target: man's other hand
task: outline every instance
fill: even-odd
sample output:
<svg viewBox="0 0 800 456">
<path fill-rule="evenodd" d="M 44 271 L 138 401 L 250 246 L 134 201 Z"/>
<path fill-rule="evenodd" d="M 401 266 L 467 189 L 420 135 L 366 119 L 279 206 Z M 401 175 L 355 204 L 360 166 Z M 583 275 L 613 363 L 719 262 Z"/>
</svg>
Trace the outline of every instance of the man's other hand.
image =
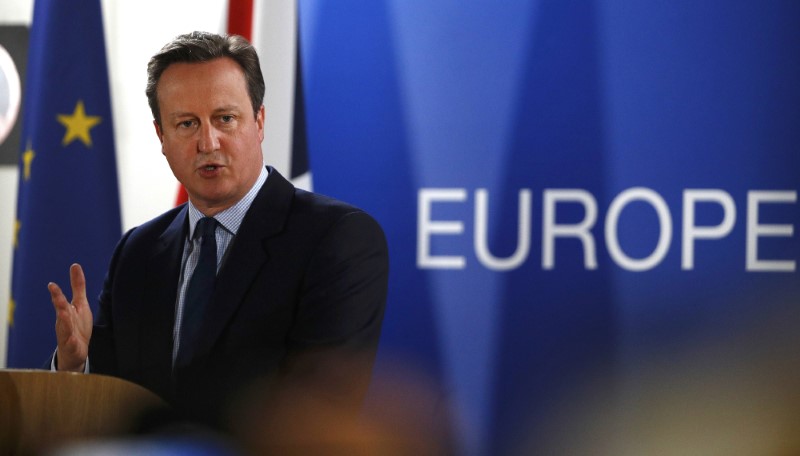
<svg viewBox="0 0 800 456">
<path fill-rule="evenodd" d="M 79 263 L 70 266 L 70 282 L 72 290 L 72 302 L 69 302 L 59 286 L 52 282 L 47 285 L 56 314 L 56 322 L 55 327 L 58 347 L 57 354 L 57 370 L 83 372 L 88 355 L 88 347 L 91 336 L 93 323 L 93 316 L 86 295 L 86 285 L 84 273 Z"/>
</svg>

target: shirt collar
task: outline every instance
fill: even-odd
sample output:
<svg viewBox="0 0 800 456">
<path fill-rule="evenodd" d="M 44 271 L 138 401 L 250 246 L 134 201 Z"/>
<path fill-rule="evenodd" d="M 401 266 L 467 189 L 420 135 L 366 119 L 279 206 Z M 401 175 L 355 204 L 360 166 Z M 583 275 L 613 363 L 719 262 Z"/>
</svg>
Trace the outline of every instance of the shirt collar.
<svg viewBox="0 0 800 456">
<path fill-rule="evenodd" d="M 255 183 L 244 197 L 232 206 L 222 211 L 214 216 L 220 226 L 231 233 L 232 235 L 236 235 L 245 215 L 250 207 L 256 196 L 268 177 L 268 172 L 266 167 L 262 167 L 261 171 Z M 189 239 L 193 239 L 195 229 L 198 221 L 205 216 L 189 200 L 188 205 L 189 229 Z"/>
</svg>

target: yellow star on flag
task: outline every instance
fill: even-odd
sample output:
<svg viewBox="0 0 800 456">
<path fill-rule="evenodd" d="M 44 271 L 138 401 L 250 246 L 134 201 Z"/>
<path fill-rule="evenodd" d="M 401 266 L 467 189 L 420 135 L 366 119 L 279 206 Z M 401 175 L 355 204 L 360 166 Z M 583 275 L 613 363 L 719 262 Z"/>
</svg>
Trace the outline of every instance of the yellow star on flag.
<svg viewBox="0 0 800 456">
<path fill-rule="evenodd" d="M 82 100 L 78 100 L 74 111 L 72 115 L 60 114 L 57 117 L 58 121 L 66 127 L 66 132 L 62 142 L 62 146 L 67 146 L 76 139 L 80 139 L 87 147 L 91 147 L 92 143 L 90 133 L 90 129 L 101 122 L 101 117 L 97 116 L 86 116 L 84 104 Z"/>
<path fill-rule="evenodd" d="M 9 298 L 8 311 L 8 319 L 7 319 L 9 327 L 13 327 L 14 323 L 15 302 L 13 298 Z"/>
<path fill-rule="evenodd" d="M 18 241 L 19 233 L 21 226 L 21 222 L 17 219 L 14 224 L 14 228 L 13 245 L 15 249 L 18 245 Z"/>
<path fill-rule="evenodd" d="M 29 140 L 26 150 L 22 153 L 23 165 L 23 177 L 26 181 L 30 179 L 31 169 L 31 165 L 34 158 L 36 154 L 32 148 L 30 141 Z"/>
</svg>

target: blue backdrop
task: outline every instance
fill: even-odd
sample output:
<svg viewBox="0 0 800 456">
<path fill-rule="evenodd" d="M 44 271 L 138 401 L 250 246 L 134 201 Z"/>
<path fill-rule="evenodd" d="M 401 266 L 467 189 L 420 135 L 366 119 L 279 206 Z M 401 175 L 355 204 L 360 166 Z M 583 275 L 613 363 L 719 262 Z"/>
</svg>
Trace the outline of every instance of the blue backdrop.
<svg viewBox="0 0 800 456">
<path fill-rule="evenodd" d="M 507 0 L 503 2 L 430 0 L 299 1 L 309 154 L 316 190 L 353 202 L 376 216 L 388 234 L 391 256 L 390 292 L 378 368 L 402 362 L 434 380 L 443 403 L 432 401 L 421 415 L 440 426 L 449 409 L 455 449 L 460 454 L 507 454 L 557 448 L 569 453 L 585 444 L 615 452 L 634 437 L 612 427 L 646 423 L 675 403 L 692 405 L 733 383 L 730 372 L 755 375 L 741 381 L 781 402 L 783 391 L 770 382 L 797 380 L 797 341 L 800 245 L 797 237 L 800 127 L 800 3 L 791 1 L 623 2 Z M 703 425 L 689 407 L 671 417 L 688 427 Z M 594 435 L 613 436 L 601 444 L 582 442 Z M 703 404 L 704 410 L 727 410 L 732 401 L 723 406 Z"/>
</svg>

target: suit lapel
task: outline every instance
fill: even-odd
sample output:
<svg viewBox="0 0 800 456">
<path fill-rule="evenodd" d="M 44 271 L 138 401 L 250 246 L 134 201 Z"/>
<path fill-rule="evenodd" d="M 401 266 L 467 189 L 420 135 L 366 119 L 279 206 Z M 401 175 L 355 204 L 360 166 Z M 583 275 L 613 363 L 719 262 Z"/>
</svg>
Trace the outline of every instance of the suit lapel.
<svg viewBox="0 0 800 456">
<path fill-rule="evenodd" d="M 145 371 L 155 370 L 155 375 L 161 376 L 166 373 L 168 378 L 172 368 L 173 331 L 175 318 L 175 307 L 184 241 L 186 234 L 188 208 L 184 207 L 159 238 L 157 246 L 147 265 L 145 286 L 146 290 L 142 318 L 147 322 L 140 325 L 141 357 L 142 364 L 147 367 Z"/>
<path fill-rule="evenodd" d="M 282 231 L 290 208 L 294 193 L 294 186 L 270 166 L 267 180 L 257 195 L 246 215 L 229 249 L 225 263 L 219 273 L 210 309 L 201 329 L 201 337 L 198 343 L 197 356 L 202 356 L 210 351 L 236 311 L 243 302 L 252 283 L 269 261 L 269 255 L 265 241 Z"/>
</svg>

